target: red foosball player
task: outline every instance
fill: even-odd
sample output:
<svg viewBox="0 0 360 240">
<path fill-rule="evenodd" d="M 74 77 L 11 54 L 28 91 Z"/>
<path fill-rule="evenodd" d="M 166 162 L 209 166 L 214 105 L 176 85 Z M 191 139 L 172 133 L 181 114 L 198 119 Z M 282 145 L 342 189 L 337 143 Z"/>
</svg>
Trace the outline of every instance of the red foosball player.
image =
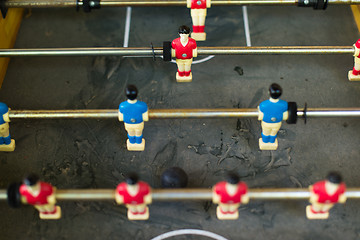
<svg viewBox="0 0 360 240">
<path fill-rule="evenodd" d="M 234 220 L 238 218 L 239 214 L 238 209 L 241 204 L 247 204 L 249 201 L 247 186 L 244 182 L 240 182 L 240 178 L 235 173 L 230 173 L 227 177 L 226 181 L 218 182 L 213 188 L 213 203 L 219 204 L 216 212 L 218 219 L 225 220 Z"/>
<path fill-rule="evenodd" d="M 118 204 L 125 204 L 128 209 L 127 216 L 128 214 L 128 219 L 133 220 L 147 220 L 149 217 L 149 210 L 146 204 L 151 204 L 152 200 L 151 193 L 151 189 L 149 185 L 145 182 L 138 180 L 138 176 L 135 174 L 130 174 L 126 179 L 126 181 L 119 184 L 117 187 L 115 194 L 115 199 Z"/>
<path fill-rule="evenodd" d="M 192 80 L 191 66 L 193 57 L 197 57 L 197 45 L 195 40 L 189 37 L 190 32 L 190 28 L 186 26 L 180 26 L 178 32 L 180 37 L 173 40 L 171 44 L 172 50 L 171 48 L 171 53 L 172 57 L 176 57 L 176 61 L 178 68 L 177 72 L 176 77 L 177 82 L 191 82 Z"/>
<path fill-rule="evenodd" d="M 355 49 L 354 56 L 354 66 L 352 71 L 351 69 L 348 73 L 348 79 L 351 81 L 360 81 L 360 39 L 353 45 L 354 47 L 354 51 Z"/>
<path fill-rule="evenodd" d="M 55 194 L 56 188 L 51 185 L 51 184 L 44 182 L 39 181 L 39 177 L 33 174 L 31 174 L 24 179 L 23 183 L 20 187 L 19 191 L 21 196 L 21 202 L 25 204 L 33 205 L 39 211 L 39 215 L 41 219 L 57 219 L 61 218 L 61 208 L 55 205 L 56 203 Z"/>
<path fill-rule="evenodd" d="M 204 32 L 206 16 L 207 14 L 207 8 L 211 8 L 211 0 L 187 0 L 187 7 L 192 9 L 190 10 L 191 15 L 193 24 L 193 31 L 191 35 L 191 37 L 197 41 L 205 41 L 206 39 L 206 33 Z"/>
<path fill-rule="evenodd" d="M 327 219 L 329 216 L 329 210 L 337 203 L 346 203 L 345 189 L 346 190 L 345 182 L 343 184 L 341 175 L 335 172 L 328 173 L 327 180 L 320 181 L 309 187 L 311 194 L 309 202 L 313 205 L 308 205 L 306 208 L 306 214 L 308 219 Z"/>
</svg>

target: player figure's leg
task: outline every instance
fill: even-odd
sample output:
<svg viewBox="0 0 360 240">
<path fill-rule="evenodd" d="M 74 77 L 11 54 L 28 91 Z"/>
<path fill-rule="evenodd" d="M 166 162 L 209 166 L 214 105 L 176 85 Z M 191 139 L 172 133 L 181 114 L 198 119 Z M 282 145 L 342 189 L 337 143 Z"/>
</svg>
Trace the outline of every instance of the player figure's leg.
<svg viewBox="0 0 360 240">
<path fill-rule="evenodd" d="M 267 123 L 263 121 L 262 121 L 261 125 L 262 127 L 262 131 L 261 136 L 262 136 L 259 140 L 259 148 L 262 150 L 276 150 L 278 147 L 278 142 L 276 138 L 277 137 L 277 133 L 281 126 L 281 122 L 277 123 Z"/>
<path fill-rule="evenodd" d="M 351 69 L 348 73 L 348 79 L 351 81 L 360 81 L 360 58 L 358 57 L 354 57 L 354 66 L 352 71 Z"/>
<path fill-rule="evenodd" d="M 326 204 L 318 203 L 315 202 L 311 204 L 313 205 L 308 205 L 306 208 L 306 215 L 308 219 L 327 219 L 329 216 L 329 212 L 327 211 L 323 211 L 327 208 L 323 206 Z"/>
<path fill-rule="evenodd" d="M 190 10 L 193 26 L 193 33 L 195 33 L 199 32 L 198 28 L 199 24 L 199 12 L 198 10 L 200 9 L 192 9 Z"/>
<path fill-rule="evenodd" d="M 15 147 L 15 141 L 12 139 L 11 138 L 9 130 L 9 124 L 7 123 L 5 123 L 0 125 L 0 151 L 14 151 Z"/>
<path fill-rule="evenodd" d="M 135 124 L 129 124 L 125 123 L 125 129 L 126 129 L 129 141 L 131 144 L 135 144 L 136 143 L 135 130 L 133 125 Z"/>
<path fill-rule="evenodd" d="M 178 80 L 181 80 L 184 76 L 185 78 L 185 65 L 184 60 L 180 59 L 177 59 L 176 61 L 178 69 L 176 76 L 177 81 Z"/>
<path fill-rule="evenodd" d="M 197 41 L 205 41 L 206 39 L 206 33 L 204 32 L 206 15 L 207 15 L 207 10 L 206 8 L 204 9 L 191 9 L 191 13 L 193 24 L 193 32 L 191 35 L 191 37 Z"/>
<path fill-rule="evenodd" d="M 262 140 L 264 143 L 268 143 L 270 141 L 270 137 L 272 130 L 272 128 L 271 124 L 267 123 L 263 121 L 261 123 L 262 130 L 261 137 L 262 135 Z"/>
<path fill-rule="evenodd" d="M 184 61 L 184 65 L 185 75 L 187 77 L 191 75 L 191 71 L 192 59 L 188 59 Z"/>
<path fill-rule="evenodd" d="M 141 144 L 142 143 L 143 135 L 142 133 L 144 128 L 144 123 L 142 122 L 143 123 L 137 124 L 137 126 L 135 130 L 135 134 L 136 142 L 137 144 Z"/>
<path fill-rule="evenodd" d="M 192 59 L 177 59 L 176 61 L 178 65 L 178 71 L 176 75 L 176 78 L 178 82 L 191 82 L 192 80 L 192 76 L 191 69 Z"/>
<path fill-rule="evenodd" d="M 127 142 L 127 149 L 130 151 L 143 151 L 145 148 L 145 141 L 142 137 L 142 132 L 144 128 L 144 122 L 137 124 L 126 124 L 125 122 L 125 128 L 128 132 L 128 138 L 129 138 Z"/>
<path fill-rule="evenodd" d="M 271 128 L 271 131 L 269 141 L 270 143 L 274 143 L 276 139 L 278 131 L 280 130 L 281 126 L 282 123 L 280 122 L 278 123 L 274 123 Z"/>
</svg>

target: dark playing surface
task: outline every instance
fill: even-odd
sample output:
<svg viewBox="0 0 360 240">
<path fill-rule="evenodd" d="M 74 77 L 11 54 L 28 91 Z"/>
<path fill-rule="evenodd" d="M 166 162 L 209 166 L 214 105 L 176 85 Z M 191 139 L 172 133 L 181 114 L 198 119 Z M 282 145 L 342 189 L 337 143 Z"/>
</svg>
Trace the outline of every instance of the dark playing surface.
<svg viewBox="0 0 360 240">
<path fill-rule="evenodd" d="M 126 133 L 122 124 L 115 119 L 105 120 L 12 120 L 10 129 L 12 137 L 17 141 L 14 153 L 0 153 L 0 188 L 5 189 L 10 182 L 21 180 L 26 173 L 35 172 L 59 189 L 82 188 L 115 188 L 128 172 L 135 171 L 154 188 L 160 188 L 160 175 L 166 168 L 176 166 L 183 168 L 189 176 L 189 188 L 209 188 L 222 179 L 227 170 L 235 170 L 251 188 L 282 188 L 305 187 L 324 178 L 329 170 L 340 170 L 348 187 L 359 187 L 360 144 L 360 120 L 349 118 L 325 119 L 308 119 L 307 126 L 300 120 L 297 125 L 284 124 L 279 133 L 279 149 L 275 151 L 259 151 L 260 122 L 253 119 L 215 119 L 151 120 L 145 124 L 146 148 L 144 152 L 127 152 L 126 147 Z M 267 89 L 274 81 L 284 88 L 283 100 L 297 101 L 300 108 L 306 101 L 311 108 L 334 107 L 360 107 L 360 83 L 347 81 L 347 73 L 353 66 L 352 55 L 299 56 L 218 56 L 205 63 L 193 65 L 193 83 L 175 83 L 176 65 L 159 59 L 155 62 L 150 58 L 92 57 L 33 57 L 12 59 L 0 94 L 0 99 L 14 109 L 116 109 L 125 98 L 124 89 L 127 84 L 135 84 L 139 90 L 139 100 L 145 101 L 150 108 L 255 108 L 262 101 L 268 98 Z M 38 212 L 29 206 L 11 210 L 4 201 L 0 203 L 0 223 L 1 239 L 150 239 L 168 231 L 188 228 L 208 230 L 229 239 L 358 239 L 360 235 L 360 201 L 350 199 L 345 205 L 338 205 L 332 209 L 329 220 L 307 220 L 305 214 L 306 201 L 253 201 L 240 208 L 240 218 L 235 221 L 218 221 L 215 214 L 216 205 L 203 201 L 181 202 L 156 202 L 150 206 L 150 219 L 146 221 L 128 221 L 125 208 L 112 202 L 59 202 L 63 212 L 62 220 L 55 221 L 39 220 Z M 330 6 L 325 12 L 293 7 L 248 7 L 252 46 L 313 45 L 351 46 L 359 37 L 349 6 Z M 35 10 L 23 19 L 15 48 L 122 46 L 126 8 L 106 8 L 86 14 L 76 13 L 74 9 L 52 10 Z M 162 46 L 162 42 L 175 39 L 179 25 L 190 24 L 189 10 L 184 7 L 133 8 L 129 47 Z M 209 41 L 197 43 L 200 46 L 245 46 L 245 37 L 241 7 L 213 7 L 208 12 L 206 32 Z M 194 235 L 172 239 L 205 239 Z"/>
</svg>

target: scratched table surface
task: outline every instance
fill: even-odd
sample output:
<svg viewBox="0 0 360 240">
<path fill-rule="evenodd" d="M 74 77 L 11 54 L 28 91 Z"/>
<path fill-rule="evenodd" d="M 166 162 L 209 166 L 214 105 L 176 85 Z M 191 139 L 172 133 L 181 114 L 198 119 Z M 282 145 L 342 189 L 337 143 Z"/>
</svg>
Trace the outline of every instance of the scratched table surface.
<svg viewBox="0 0 360 240">
<path fill-rule="evenodd" d="M 11 182 L 21 180 L 26 173 L 33 172 L 60 189 L 115 188 L 128 172 L 134 171 L 154 188 L 160 188 L 160 174 L 169 167 L 177 166 L 183 168 L 189 176 L 189 188 L 209 188 L 221 181 L 228 170 L 236 171 L 251 188 L 282 188 L 305 187 L 323 179 L 330 170 L 340 171 L 349 187 L 360 187 L 360 147 L 360 120 L 353 118 L 308 119 L 306 126 L 300 119 L 297 125 L 284 124 L 279 133 L 279 149 L 275 151 L 259 151 L 260 123 L 255 119 L 193 119 L 151 120 L 145 124 L 146 148 L 144 152 L 127 152 L 126 147 L 126 133 L 122 124 L 115 119 L 99 120 L 94 119 L 74 120 L 26 120 L 14 119 L 11 123 L 11 133 L 16 142 L 16 150 L 12 153 L 0 153 L 0 188 L 5 189 Z M 7 74 L 0 94 L 0 99 L 14 109 L 116 109 L 125 98 L 124 89 L 127 84 L 135 84 L 139 90 L 139 100 L 145 101 L 150 108 L 254 108 L 268 97 L 267 89 L 274 81 L 283 87 L 283 99 L 297 102 L 301 108 L 306 101 L 309 107 L 360 107 L 360 83 L 347 81 L 347 73 L 353 66 L 353 56 L 347 55 L 300 56 L 218 56 L 206 62 L 193 65 L 193 83 L 175 83 L 176 65 L 158 59 L 154 62 L 152 58 L 90 57 L 29 57 L 11 59 Z M 64 216 L 58 221 L 39 220 L 37 211 L 29 206 L 11 210 L 4 201 L 0 202 L 0 239 L 151 239 L 161 234 L 180 229 L 199 229 L 218 234 L 229 239 L 358 239 L 360 235 L 360 201 L 350 200 L 344 205 L 338 205 L 332 209 L 329 220 L 307 220 L 305 214 L 306 201 L 253 201 L 240 208 L 238 221 L 221 221 L 216 218 L 216 205 L 205 201 L 169 202 L 155 202 L 150 207 L 150 219 L 146 221 L 129 221 L 126 216 L 126 209 L 111 202 L 59 202 Z M 252 46 L 323 46 L 328 45 L 351 46 L 359 36 L 349 6 L 330 6 L 325 12 L 293 7 L 264 7 L 248 7 L 250 35 Z M 105 8 L 86 14 L 70 9 L 34 10 L 23 18 L 15 48 L 123 46 L 126 14 L 126 8 Z M 191 24 L 189 10 L 184 7 L 132 8 L 129 47 L 162 46 L 162 42 L 176 38 L 178 25 Z M 207 41 L 198 43 L 199 46 L 246 46 L 242 7 L 214 7 L 209 9 L 206 23 Z M 192 235 L 182 235 L 172 239 L 210 239 Z"/>
</svg>

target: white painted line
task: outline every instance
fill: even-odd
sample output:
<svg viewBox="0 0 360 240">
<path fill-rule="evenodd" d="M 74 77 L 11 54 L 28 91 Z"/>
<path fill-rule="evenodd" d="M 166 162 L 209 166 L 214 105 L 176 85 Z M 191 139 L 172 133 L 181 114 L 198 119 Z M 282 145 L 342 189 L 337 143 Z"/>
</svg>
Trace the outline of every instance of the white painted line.
<svg viewBox="0 0 360 240">
<path fill-rule="evenodd" d="M 126 16 L 125 28 L 124 39 L 123 47 L 128 47 L 129 39 L 130 28 L 131 18 L 131 13 L 132 9 L 131 7 L 127 7 Z"/>
<path fill-rule="evenodd" d="M 244 25 L 246 40 L 246 45 L 250 47 L 251 45 L 251 40 L 250 36 L 249 23 L 247 10 L 247 6 L 242 6 L 243 15 Z"/>
<path fill-rule="evenodd" d="M 215 55 L 211 55 L 203 59 L 197 60 L 192 62 L 192 65 L 200 63 L 205 62 L 215 57 Z M 171 60 L 172 63 L 176 63 L 176 61 L 175 60 Z"/>
<path fill-rule="evenodd" d="M 195 229 L 183 229 L 181 230 L 177 230 L 162 234 L 152 239 L 153 240 L 161 240 L 176 236 L 183 235 L 198 235 L 208 237 L 212 239 L 219 240 L 227 240 L 227 239 L 217 234 L 207 231 Z"/>
</svg>

